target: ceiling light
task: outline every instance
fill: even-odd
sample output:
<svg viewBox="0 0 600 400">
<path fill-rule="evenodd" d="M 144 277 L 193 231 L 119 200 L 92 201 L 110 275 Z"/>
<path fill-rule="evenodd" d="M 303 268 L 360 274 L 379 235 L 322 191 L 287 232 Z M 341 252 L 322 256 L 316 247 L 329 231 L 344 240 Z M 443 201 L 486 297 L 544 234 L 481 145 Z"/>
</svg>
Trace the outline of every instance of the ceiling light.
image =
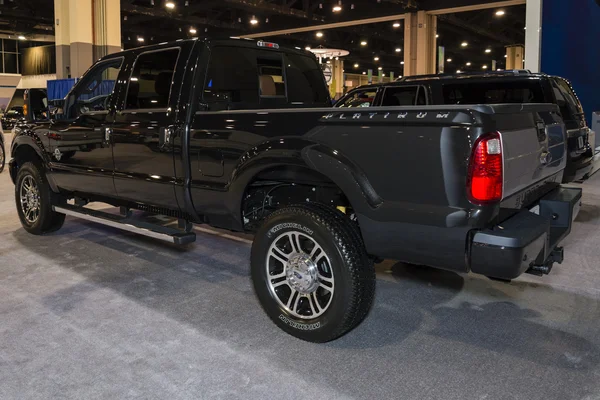
<svg viewBox="0 0 600 400">
<path fill-rule="evenodd" d="M 463 71 L 460 70 L 457 70 L 456 73 L 459 74 Z"/>
<path fill-rule="evenodd" d="M 139 37 L 136 39 L 140 42 L 144 42 L 144 38 L 143 37 Z"/>
<path fill-rule="evenodd" d="M 165 4 L 165 7 L 169 9 L 174 9 L 175 7 L 175 3 L 171 1 L 167 1 Z"/>
<path fill-rule="evenodd" d="M 361 46 L 366 46 L 367 44 L 367 42 L 365 41 L 361 41 L 360 45 L 361 43 Z"/>
<path fill-rule="evenodd" d="M 492 50 L 488 48 L 488 49 L 485 50 L 485 53 L 491 53 L 492 51 Z"/>
<path fill-rule="evenodd" d="M 306 52 L 307 51 L 310 51 L 312 49 L 310 48 L 312 47 L 309 46 L 305 47 Z"/>
<path fill-rule="evenodd" d="M 507 58 L 507 55 L 504 55 L 504 58 Z"/>
<path fill-rule="evenodd" d="M 20 40 L 26 40 L 26 37 L 22 35 L 19 35 L 18 38 Z"/>
<path fill-rule="evenodd" d="M 436 38 L 439 38 L 439 34 L 436 34 Z"/>
<path fill-rule="evenodd" d="M 495 12 L 496 16 L 501 16 L 505 15 L 505 11 L 503 10 L 499 10 Z"/>
<path fill-rule="evenodd" d="M 449 58 L 447 60 L 448 63 L 452 62 L 452 60 L 453 59 Z"/>
<path fill-rule="evenodd" d="M 316 36 L 320 38 L 323 37 L 323 33 L 322 32 L 318 32 L 317 31 Z"/>
<path fill-rule="evenodd" d="M 489 67 L 487 65 L 483 65 L 482 68 L 482 69 L 486 69 Z"/>
<path fill-rule="evenodd" d="M 402 60 L 400 64 L 403 65 L 406 63 L 403 61 Z"/>
<path fill-rule="evenodd" d="M 339 57 L 335 57 L 335 60 L 339 60 Z"/>
<path fill-rule="evenodd" d="M 332 62 L 329 60 L 328 59 L 326 63 L 329 64 Z"/>
<path fill-rule="evenodd" d="M 396 47 L 395 52 L 400 52 L 403 50 L 401 48 L 397 48 Z"/>
<path fill-rule="evenodd" d="M 402 78 L 401 74 L 399 77 L 398 75 L 398 79 L 401 79 Z"/>
<path fill-rule="evenodd" d="M 383 67 L 378 67 L 378 71 L 379 69 L 381 72 L 382 68 Z"/>
<path fill-rule="evenodd" d="M 467 47 L 468 45 L 468 43 L 466 42 L 462 42 L 461 45 L 463 47 Z"/>
<path fill-rule="evenodd" d="M 301 50 L 301 48 L 296 46 L 295 49 L 300 50 Z"/>
<path fill-rule="evenodd" d="M 385 76 L 385 73 L 382 73 L 382 76 Z"/>
<path fill-rule="evenodd" d="M 251 20 L 250 21 L 251 24 L 254 25 L 258 24 L 258 21 L 255 16 L 252 16 Z"/>
<path fill-rule="evenodd" d="M 364 71 L 361 73 L 364 75 L 366 75 L 366 72 Z"/>
<path fill-rule="evenodd" d="M 379 57 L 374 57 L 374 61 L 379 61 Z"/>
<path fill-rule="evenodd" d="M 190 28 L 189 32 L 192 34 L 196 34 L 197 32 L 198 31 L 194 28 Z"/>
<path fill-rule="evenodd" d="M 354 68 L 359 68 L 359 64 L 357 62 L 355 65 L 354 63 Z"/>
<path fill-rule="evenodd" d="M 466 66 L 470 66 L 473 64 L 471 62 L 467 62 L 466 65 Z"/>
<path fill-rule="evenodd" d="M 340 12 L 342 9 L 342 7 L 338 5 L 337 5 L 333 7 L 333 12 Z"/>
<path fill-rule="evenodd" d="M 395 22 L 393 25 L 394 28 L 398 28 L 400 27 L 400 23 L 399 22 Z"/>
</svg>

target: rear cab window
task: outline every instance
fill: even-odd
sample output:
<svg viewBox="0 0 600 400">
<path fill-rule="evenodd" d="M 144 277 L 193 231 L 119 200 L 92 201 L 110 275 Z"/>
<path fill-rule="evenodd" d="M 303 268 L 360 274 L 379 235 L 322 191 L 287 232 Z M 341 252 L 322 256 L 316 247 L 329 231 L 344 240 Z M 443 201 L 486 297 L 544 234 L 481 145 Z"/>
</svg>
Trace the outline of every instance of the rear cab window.
<svg viewBox="0 0 600 400">
<path fill-rule="evenodd" d="M 209 110 L 240 109 L 250 109 L 301 105 L 308 106 L 325 106 L 330 102 L 323 75 L 316 59 L 304 55 L 243 47 L 220 45 L 212 48 L 202 93 L 202 102 L 206 104 Z"/>
<path fill-rule="evenodd" d="M 444 104 L 490 104 L 513 103 L 546 103 L 545 97 L 539 80 L 526 80 L 522 80 L 509 82 L 505 81 L 476 81 L 446 84 L 443 85 L 443 92 Z"/>
</svg>

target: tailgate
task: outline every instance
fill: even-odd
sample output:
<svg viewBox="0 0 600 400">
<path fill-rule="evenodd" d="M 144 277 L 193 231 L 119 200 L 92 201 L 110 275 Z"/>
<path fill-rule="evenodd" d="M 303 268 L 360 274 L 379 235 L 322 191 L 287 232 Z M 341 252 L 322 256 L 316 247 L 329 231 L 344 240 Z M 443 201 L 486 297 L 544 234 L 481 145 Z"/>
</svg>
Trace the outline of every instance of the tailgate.
<svg viewBox="0 0 600 400">
<path fill-rule="evenodd" d="M 518 209 L 546 193 L 532 193 L 532 188 L 536 188 L 551 182 L 560 182 L 567 162 L 566 135 L 564 124 L 557 112 L 556 106 L 531 104 L 522 106 L 521 111 L 518 115 L 497 114 L 497 126 L 501 136 L 504 156 L 504 189 L 503 198 L 507 199 L 520 193 L 527 193 L 534 196 L 530 199 L 520 196 L 520 201 L 516 201 L 514 205 Z"/>
</svg>

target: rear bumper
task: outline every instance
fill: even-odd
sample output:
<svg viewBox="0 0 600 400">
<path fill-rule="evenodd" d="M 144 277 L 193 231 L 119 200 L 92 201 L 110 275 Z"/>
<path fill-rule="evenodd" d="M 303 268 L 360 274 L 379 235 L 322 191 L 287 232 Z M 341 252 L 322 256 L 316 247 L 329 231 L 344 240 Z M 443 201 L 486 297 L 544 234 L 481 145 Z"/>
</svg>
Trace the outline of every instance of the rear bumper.
<svg viewBox="0 0 600 400">
<path fill-rule="evenodd" d="M 548 273 L 554 262 L 562 262 L 562 249 L 557 246 L 571 231 L 572 222 L 579 210 L 581 203 L 582 189 L 559 188 L 543 197 L 539 202 L 539 215 L 529 211 L 523 211 L 505 221 L 494 228 L 476 232 L 473 237 L 470 249 L 470 267 L 473 272 L 500 279 L 513 279 L 527 271 L 538 274 Z"/>
<path fill-rule="evenodd" d="M 575 160 L 568 162 L 563 176 L 563 183 L 586 180 L 589 176 L 594 167 L 594 158 L 593 153 L 591 150 L 583 156 L 575 161 Z"/>
</svg>

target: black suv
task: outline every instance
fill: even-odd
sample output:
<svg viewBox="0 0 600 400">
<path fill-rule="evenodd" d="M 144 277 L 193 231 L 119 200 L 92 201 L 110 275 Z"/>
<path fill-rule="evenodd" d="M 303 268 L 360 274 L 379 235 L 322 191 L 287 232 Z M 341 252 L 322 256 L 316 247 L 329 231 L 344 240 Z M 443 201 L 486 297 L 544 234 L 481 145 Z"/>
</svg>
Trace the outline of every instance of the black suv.
<svg viewBox="0 0 600 400">
<path fill-rule="evenodd" d="M 567 130 L 569 155 L 563 183 L 587 179 L 593 167 L 594 143 L 590 143 L 590 133 L 581 104 L 570 83 L 564 78 L 542 74 L 535 74 L 524 70 L 479 73 L 415 76 L 402 78 L 392 83 L 365 85 L 352 90 L 335 103 L 335 107 L 341 108 L 358 107 L 463 104 L 537 103 L 552 103 L 558 105 Z"/>
</svg>

